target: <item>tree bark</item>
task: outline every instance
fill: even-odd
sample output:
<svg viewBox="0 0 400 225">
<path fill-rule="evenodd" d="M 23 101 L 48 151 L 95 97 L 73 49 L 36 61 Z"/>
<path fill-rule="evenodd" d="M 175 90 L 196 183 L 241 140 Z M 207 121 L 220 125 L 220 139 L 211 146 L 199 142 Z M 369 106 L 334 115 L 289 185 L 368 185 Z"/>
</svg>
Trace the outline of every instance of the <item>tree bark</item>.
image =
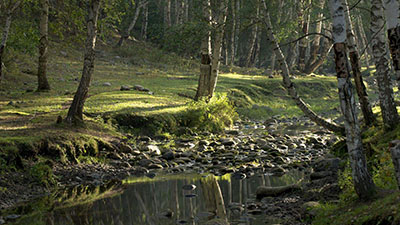
<svg viewBox="0 0 400 225">
<path fill-rule="evenodd" d="M 220 62 L 222 47 L 222 43 L 224 35 L 227 16 L 228 10 L 228 0 L 221 0 L 220 5 L 219 11 L 220 13 L 217 18 L 216 25 L 215 38 L 213 42 L 213 53 L 212 55 L 211 74 L 209 90 L 210 96 L 209 94 L 210 99 L 214 94 L 217 83 L 218 76 L 219 74 Z"/>
<path fill-rule="evenodd" d="M 309 71 L 314 70 L 311 68 L 313 64 L 314 65 L 318 58 L 318 54 L 320 50 L 321 35 L 316 35 L 313 40 L 311 44 L 310 51 L 310 56 L 305 67 L 305 71 L 306 73 Z M 317 22 L 315 31 L 316 33 L 320 33 L 322 32 L 323 22 L 323 13 L 318 13 L 318 17 L 317 18 L 318 22 Z M 319 3 L 319 7 L 321 10 L 323 9 L 325 4 L 325 0 L 321 0 Z"/>
<path fill-rule="evenodd" d="M 235 57 L 236 35 L 238 35 L 236 32 L 236 15 L 235 4 L 236 0 L 231 0 L 231 4 L 232 22 L 231 40 L 230 53 L 230 60 L 229 65 L 232 66 L 234 65 Z"/>
<path fill-rule="evenodd" d="M 302 110 L 304 114 L 319 125 L 329 130 L 333 131 L 337 133 L 344 134 L 344 128 L 328 121 L 319 116 L 309 108 L 303 100 L 299 96 L 295 87 L 290 78 L 290 72 L 284 56 L 278 43 L 275 37 L 275 35 L 272 29 L 272 25 L 268 9 L 265 0 L 262 0 L 263 5 L 265 10 L 265 22 L 268 38 L 274 49 L 274 52 L 277 58 L 278 65 L 281 67 L 282 73 L 283 84 L 289 94 L 295 102 L 298 107 Z"/>
<path fill-rule="evenodd" d="M 41 8 L 40 17 L 40 24 L 39 28 L 40 32 L 39 55 L 38 68 L 38 91 L 45 91 L 50 90 L 50 86 L 48 81 L 47 78 L 47 69 L 48 47 L 48 27 L 49 5 L 49 0 L 40 0 L 40 10 Z"/>
<path fill-rule="evenodd" d="M 367 67 L 368 70 L 370 66 L 369 55 L 370 57 L 370 50 L 369 52 L 370 47 L 366 39 L 363 27 L 363 25 L 360 14 L 359 16 L 358 14 L 357 20 L 358 34 L 358 38 L 360 45 L 361 48 L 359 53 L 364 55 L 365 62 Z M 363 52 L 360 51 L 363 50 Z"/>
<path fill-rule="evenodd" d="M 389 46 L 392 58 L 392 62 L 396 73 L 397 86 L 398 86 L 400 91 L 400 22 L 399 18 L 400 10 L 400 5 L 398 0 L 385 0 L 384 3 L 386 18 L 386 22 L 389 42 Z"/>
<path fill-rule="evenodd" d="M 227 217 L 225 205 L 222 193 L 219 185 L 217 181 L 214 177 L 211 178 L 202 180 L 201 183 L 202 188 L 203 192 L 203 196 L 205 201 L 206 208 L 210 214 L 209 218 L 207 219 L 210 221 L 214 221 L 218 220 L 219 222 L 214 224 L 228 224 L 228 219 Z"/>
<path fill-rule="evenodd" d="M 299 23 L 301 30 L 301 34 L 304 35 L 308 34 L 309 29 L 310 17 L 310 10 L 305 8 L 307 8 L 311 4 L 311 0 L 301 0 L 302 7 L 300 15 L 301 19 L 300 24 Z M 308 46 L 308 39 L 307 37 L 300 40 L 299 43 L 298 67 L 299 71 L 304 72 L 305 68 L 306 54 Z"/>
<path fill-rule="evenodd" d="M 124 41 L 126 41 L 129 37 L 132 30 L 136 24 L 138 17 L 139 17 L 141 8 L 145 6 L 146 5 L 148 0 L 141 0 L 136 7 L 135 13 L 133 19 L 128 27 L 123 33 L 120 38 L 119 42 L 117 43 L 117 47 L 121 47 L 123 45 Z"/>
<path fill-rule="evenodd" d="M 203 6 L 203 11 L 204 17 L 207 22 L 208 28 L 207 32 L 201 43 L 201 57 L 200 74 L 199 78 L 197 91 L 196 93 L 195 100 L 197 101 L 204 97 L 209 96 L 212 94 L 208 92 L 208 87 L 211 85 L 209 84 L 211 77 L 211 31 L 210 29 L 212 21 L 211 12 L 211 4 L 210 0 L 207 0 L 206 4 L 207 5 Z"/>
<path fill-rule="evenodd" d="M 355 83 L 359 101 L 364 119 L 366 125 L 371 126 L 375 121 L 375 117 L 369 102 L 368 97 L 367 91 L 362 77 L 359 56 L 357 49 L 356 40 L 353 30 L 352 22 L 350 15 L 350 11 L 347 0 L 342 0 L 342 4 L 344 5 L 345 9 L 345 18 L 347 26 L 346 28 L 347 40 L 347 46 L 349 51 L 350 61 Z"/>
<path fill-rule="evenodd" d="M 397 110 L 394 102 L 393 91 L 390 75 L 390 71 L 389 62 L 387 51 L 387 47 L 385 39 L 385 35 L 383 31 L 383 27 L 385 23 L 383 15 L 382 6 L 382 0 L 372 0 L 371 13 L 371 27 L 373 39 L 372 42 L 373 55 L 376 67 L 376 72 L 375 74 L 378 85 L 379 96 L 380 106 L 384 124 L 387 129 L 394 129 L 397 125 L 399 118 Z"/>
<path fill-rule="evenodd" d="M 248 67 L 249 67 L 253 64 L 254 60 L 254 55 L 256 46 L 256 42 L 258 33 L 259 26 L 258 28 L 258 23 L 256 23 L 253 28 L 251 33 L 251 37 L 249 39 L 248 50 L 245 62 L 245 66 Z M 256 18 L 259 18 L 259 14 L 260 10 L 259 7 L 259 3 L 256 10 Z M 254 22 L 253 20 L 252 22 Z"/>
<path fill-rule="evenodd" d="M 99 13 L 100 3 L 101 0 L 91 0 L 88 9 L 87 32 L 87 37 L 85 45 L 84 62 L 81 80 L 78 88 L 68 112 L 67 116 L 65 120 L 67 124 L 76 124 L 83 121 L 83 112 L 84 104 L 88 96 L 89 88 L 94 68 L 95 54 L 95 50 L 97 31 L 97 22 Z"/>
<path fill-rule="evenodd" d="M 4 76 L 3 71 L 3 59 L 4 53 L 8 38 L 12 20 L 12 16 L 14 12 L 19 6 L 21 3 L 21 1 L 15 1 L 13 5 L 9 5 L 7 10 L 7 14 L 5 24 L 3 31 L 3 33 L 0 45 L 0 84 L 3 79 Z"/>
<path fill-rule="evenodd" d="M 141 37 L 142 35 L 142 40 L 146 41 L 147 40 L 147 36 L 148 22 L 148 4 L 147 2 L 144 6 L 144 10 L 143 14 L 144 16 L 142 28 L 142 32 Z"/>
<path fill-rule="evenodd" d="M 390 149 L 392 160 L 394 167 L 395 171 L 395 175 L 399 189 L 400 187 L 400 140 L 395 140 L 390 143 Z"/>
<path fill-rule="evenodd" d="M 172 26 L 171 21 L 171 0 L 166 0 L 166 4 L 164 10 L 164 27 L 166 28 L 170 28 Z"/>
<path fill-rule="evenodd" d="M 340 106 L 345 119 L 346 142 L 350 158 L 350 162 L 352 170 L 352 174 L 355 190 L 360 199 L 365 199 L 370 198 L 375 192 L 375 186 L 367 168 L 366 159 L 363 150 L 361 133 L 357 116 L 355 100 L 353 93 L 351 80 L 349 72 L 346 49 L 346 23 L 343 4 L 342 5 L 340 0 L 330 0 L 330 7 L 333 20 L 333 34 L 334 42 L 335 60 L 338 83 Z"/>
</svg>

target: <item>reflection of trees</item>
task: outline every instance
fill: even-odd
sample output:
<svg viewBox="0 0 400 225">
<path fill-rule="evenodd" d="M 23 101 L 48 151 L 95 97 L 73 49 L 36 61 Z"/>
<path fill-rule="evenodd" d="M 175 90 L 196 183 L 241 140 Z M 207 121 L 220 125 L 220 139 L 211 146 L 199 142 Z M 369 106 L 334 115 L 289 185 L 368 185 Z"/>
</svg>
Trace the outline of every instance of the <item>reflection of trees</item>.
<svg viewBox="0 0 400 225">
<path fill-rule="evenodd" d="M 201 179 L 201 183 L 202 191 L 206 206 L 206 208 L 211 214 L 209 218 L 210 222 L 214 221 L 217 222 L 215 219 L 216 219 L 220 222 L 214 224 L 228 224 L 227 216 L 224 201 L 220 187 L 215 177 L 211 176 L 207 178 L 202 180 Z"/>
</svg>

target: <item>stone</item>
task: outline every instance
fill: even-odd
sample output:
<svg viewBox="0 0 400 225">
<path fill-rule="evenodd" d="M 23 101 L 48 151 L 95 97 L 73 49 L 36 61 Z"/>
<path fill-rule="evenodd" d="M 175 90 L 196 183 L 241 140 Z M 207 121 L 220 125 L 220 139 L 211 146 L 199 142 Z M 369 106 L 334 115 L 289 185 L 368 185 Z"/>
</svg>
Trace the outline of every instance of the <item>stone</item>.
<svg viewBox="0 0 400 225">
<path fill-rule="evenodd" d="M 229 130 L 225 131 L 226 134 L 233 135 L 239 135 L 240 133 L 240 131 L 238 130 Z"/>
<path fill-rule="evenodd" d="M 173 151 L 168 151 L 164 153 L 161 158 L 162 158 L 166 160 L 171 160 L 175 159 L 176 155 Z"/>
<path fill-rule="evenodd" d="M 231 138 L 222 138 L 218 141 L 220 141 L 222 145 L 227 146 L 232 146 L 236 145 L 236 142 Z"/>
<path fill-rule="evenodd" d="M 68 55 L 67 52 L 63 51 L 60 51 L 60 54 L 65 57 L 69 56 Z"/>
<path fill-rule="evenodd" d="M 148 142 L 150 142 L 152 139 L 150 137 L 146 136 L 143 136 L 139 138 L 139 141 Z"/>
<path fill-rule="evenodd" d="M 6 219 L 4 220 L 13 220 L 17 219 L 21 217 L 21 215 L 13 214 L 3 217 Z"/>
<path fill-rule="evenodd" d="M 310 174 L 310 179 L 312 180 L 316 180 L 320 179 L 330 176 L 334 175 L 333 174 L 333 172 L 329 171 L 322 171 L 318 172 L 315 172 Z"/>
<path fill-rule="evenodd" d="M 138 163 L 139 165 L 143 167 L 147 167 L 151 164 L 154 163 L 149 159 L 141 159 Z"/>
<path fill-rule="evenodd" d="M 121 144 L 119 147 L 119 149 L 122 151 L 120 152 L 129 153 L 133 152 L 133 148 L 130 146 L 126 144 Z"/>
<path fill-rule="evenodd" d="M 155 164 L 153 163 L 147 166 L 149 167 L 147 168 L 152 169 L 162 169 L 163 167 L 163 166 L 159 164 Z"/>
<path fill-rule="evenodd" d="M 147 152 L 153 153 L 153 154 L 157 155 L 161 155 L 161 152 L 159 148 L 157 147 L 159 146 L 153 145 L 148 145 L 146 146 L 145 146 L 143 150 Z"/>
<path fill-rule="evenodd" d="M 127 85 L 122 85 L 120 89 L 122 91 L 127 91 L 131 90 L 131 87 Z"/>
<path fill-rule="evenodd" d="M 318 208 L 322 205 L 318 202 L 312 201 L 308 202 L 307 202 L 303 204 L 303 207 L 307 214 L 313 217 L 317 215 L 318 212 Z"/>
<path fill-rule="evenodd" d="M 16 104 L 12 101 L 11 101 L 6 105 L 11 106 L 15 105 Z"/>
<path fill-rule="evenodd" d="M 116 160 L 122 160 L 122 158 L 118 153 L 114 152 L 110 152 L 108 155 L 108 158 Z"/>
<path fill-rule="evenodd" d="M 0 219 L 0 225 L 5 224 L 5 220 L 1 218 Z"/>
<path fill-rule="evenodd" d="M 112 86 L 110 82 L 107 82 L 103 83 L 103 86 L 108 87 Z"/>
<path fill-rule="evenodd" d="M 139 91 L 143 91 L 145 88 L 143 86 L 139 85 L 134 85 L 133 89 Z"/>
<path fill-rule="evenodd" d="M 184 190 L 188 191 L 192 191 L 196 189 L 196 185 L 192 184 L 188 184 L 186 185 L 185 185 L 181 188 Z"/>
<path fill-rule="evenodd" d="M 136 75 L 145 75 L 145 73 L 141 72 L 136 72 Z"/>
<path fill-rule="evenodd" d="M 261 199 L 264 197 L 275 197 L 283 194 L 292 192 L 296 191 L 301 190 L 301 187 L 299 185 L 295 184 L 286 186 L 273 187 L 259 186 L 256 191 L 256 195 L 257 199 Z"/>
<path fill-rule="evenodd" d="M 210 144 L 209 141 L 205 140 L 201 140 L 200 142 L 199 140 L 199 145 L 202 146 L 208 146 Z"/>
<path fill-rule="evenodd" d="M 154 92 L 149 91 L 148 94 L 150 95 L 154 95 Z"/>
</svg>

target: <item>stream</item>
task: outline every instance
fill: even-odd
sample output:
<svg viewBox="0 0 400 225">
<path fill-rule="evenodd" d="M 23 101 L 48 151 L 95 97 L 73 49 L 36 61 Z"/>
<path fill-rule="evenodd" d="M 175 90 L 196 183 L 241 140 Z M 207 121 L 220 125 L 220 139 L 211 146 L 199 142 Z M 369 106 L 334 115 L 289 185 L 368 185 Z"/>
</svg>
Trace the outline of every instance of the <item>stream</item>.
<svg viewBox="0 0 400 225">
<path fill-rule="evenodd" d="M 61 202 L 53 202 L 51 207 L 41 210 L 31 208 L 32 212 L 19 218 L 10 224 L 48 224 L 61 225 L 74 224 L 78 225 L 101 224 L 118 224 L 159 225 L 190 224 L 194 225 L 203 224 L 224 224 L 220 220 L 226 221 L 230 224 L 256 225 L 267 224 L 274 224 L 274 221 L 266 221 L 266 215 L 261 215 L 261 211 L 253 208 L 256 188 L 261 185 L 271 187 L 288 185 L 294 183 L 304 176 L 304 172 L 292 171 L 282 176 L 278 177 L 267 174 L 260 174 L 244 179 L 240 179 L 229 174 L 217 177 L 210 174 L 205 175 L 191 174 L 172 174 L 160 175 L 153 178 L 143 177 L 134 177 L 124 180 L 121 189 L 111 186 L 98 189 L 91 189 L 87 187 L 81 187 L 80 191 L 74 190 L 65 190 L 63 195 L 69 195 L 69 199 L 65 197 L 60 197 L 60 192 L 52 198 L 61 200 Z M 37 200 L 36 204 L 44 204 L 49 201 L 48 196 Z M 26 206 L 20 208 L 21 213 L 27 213 L 30 207 Z M 86 196 L 89 200 L 81 202 Z M 76 206 L 73 202 L 79 202 Z"/>
</svg>

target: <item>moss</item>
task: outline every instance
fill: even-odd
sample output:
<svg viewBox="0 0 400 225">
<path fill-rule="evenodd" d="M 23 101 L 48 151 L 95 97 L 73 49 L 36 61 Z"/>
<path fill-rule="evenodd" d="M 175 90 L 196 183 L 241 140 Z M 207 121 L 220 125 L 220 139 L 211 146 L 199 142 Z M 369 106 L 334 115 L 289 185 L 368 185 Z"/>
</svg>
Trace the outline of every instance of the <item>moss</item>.
<svg viewBox="0 0 400 225">
<path fill-rule="evenodd" d="M 40 161 L 31 167 L 29 171 L 30 176 L 37 182 L 47 187 L 49 187 L 55 184 L 56 182 L 53 174 L 52 169 L 48 164 L 47 165 L 48 161 Z"/>
</svg>

